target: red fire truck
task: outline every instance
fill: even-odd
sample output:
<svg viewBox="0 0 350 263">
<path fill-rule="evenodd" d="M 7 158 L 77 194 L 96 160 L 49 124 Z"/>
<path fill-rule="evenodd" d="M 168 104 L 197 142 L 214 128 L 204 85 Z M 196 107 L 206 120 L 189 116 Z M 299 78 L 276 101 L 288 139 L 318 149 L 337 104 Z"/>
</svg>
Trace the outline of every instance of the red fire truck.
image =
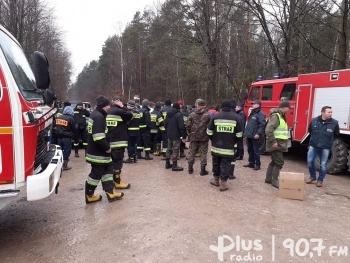
<svg viewBox="0 0 350 263">
<path fill-rule="evenodd" d="M 303 144 L 307 145 L 309 139 L 308 126 L 312 118 L 321 114 L 321 108 L 324 106 L 331 106 L 333 111 L 333 118 L 339 121 L 340 130 L 341 136 L 334 141 L 327 167 L 328 173 L 335 174 L 340 172 L 347 167 L 350 171 L 350 154 L 349 150 L 350 142 L 350 69 L 318 73 L 307 74 L 303 74 L 296 77 L 267 80 L 263 80 L 252 83 L 248 92 L 248 97 L 245 103 L 245 112 L 248 113 L 253 100 L 258 99 L 262 103 L 261 107 L 268 119 L 270 109 L 278 107 L 281 100 L 287 100 L 291 103 L 292 107 L 287 116 L 287 121 L 290 131 L 290 147 L 297 146 Z M 264 147 L 264 141 L 261 142 L 262 151 Z M 316 160 L 316 164 L 319 168 L 319 160 Z"/>
<path fill-rule="evenodd" d="M 27 201 L 43 199 L 53 193 L 57 188 L 62 169 L 62 152 L 59 146 L 50 144 L 52 116 L 55 110 L 52 106 L 54 100 L 53 95 L 48 89 L 50 82 L 47 59 L 43 53 L 35 52 L 33 56 L 33 73 L 20 45 L 7 30 L 0 26 L 0 107 L 1 111 L 0 126 L 0 209 L 19 195 L 20 190 L 26 187 Z"/>
</svg>

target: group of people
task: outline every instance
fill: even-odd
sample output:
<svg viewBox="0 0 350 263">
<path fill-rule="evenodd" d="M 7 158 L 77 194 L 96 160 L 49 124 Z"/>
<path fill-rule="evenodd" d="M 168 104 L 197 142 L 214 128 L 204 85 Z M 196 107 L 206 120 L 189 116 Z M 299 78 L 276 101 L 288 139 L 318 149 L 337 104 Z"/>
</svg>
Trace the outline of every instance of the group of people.
<svg viewBox="0 0 350 263">
<path fill-rule="evenodd" d="M 79 158 L 78 147 L 81 137 L 86 151 L 86 161 L 91 164 L 91 171 L 85 183 L 85 199 L 87 204 L 102 200 L 102 196 L 94 193 L 100 180 L 109 202 L 123 198 L 124 193 L 116 190 L 130 188 L 130 184 L 122 181 L 122 171 L 123 163 L 135 164 L 139 159 L 152 160 L 152 155 L 161 155 L 165 163 L 165 168 L 176 172 L 184 169 L 178 165 L 178 160 L 183 155 L 187 140 L 189 141 L 189 149 L 187 157 L 189 175 L 194 173 L 195 156 L 200 155 L 200 170 L 199 174 L 203 176 L 209 174 L 206 169 L 209 140 L 211 140 L 212 169 L 213 175 L 210 184 L 219 187 L 220 192 L 228 190 L 227 180 L 235 178 L 234 172 L 236 160 L 242 160 L 244 156 L 244 148 L 243 141 L 246 141 L 249 155 L 248 163 L 242 166 L 258 171 L 261 167 L 259 143 L 262 138 L 266 138 L 266 150 L 271 153 L 271 159 L 266 172 L 265 182 L 279 188 L 278 177 L 284 163 L 283 152 L 288 151 L 288 130 L 286 115 L 292 105 L 287 101 L 281 101 L 278 108 L 271 109 L 267 123 L 259 100 L 254 100 L 247 119 L 243 109 L 243 104 L 232 100 L 223 100 L 219 111 L 211 112 L 207 109 L 206 102 L 202 99 L 196 100 L 194 111 L 189 112 L 181 101 L 172 103 L 171 99 L 166 99 L 164 103 L 155 103 L 150 109 L 150 102 L 146 99 L 142 100 L 142 105 L 139 109 L 134 101 L 130 100 L 124 104 L 119 96 L 114 97 L 111 102 L 105 96 L 99 96 L 96 100 L 96 108 L 91 114 L 83 109 L 79 103 L 74 110 L 68 104 L 56 115 L 55 120 L 56 135 L 58 144 L 62 146 L 64 159 L 63 170 L 70 169 L 67 165 L 69 158 L 71 143 L 71 137 L 75 135 L 75 156 Z M 312 183 L 317 179 L 314 164 L 316 156 L 320 155 L 321 164 L 320 175 L 317 180 L 317 186 L 321 188 L 326 172 L 326 163 L 333 140 L 339 133 L 339 127 L 337 121 L 331 118 L 332 114 L 331 107 L 322 107 L 321 116 L 313 119 L 309 126 L 309 131 L 311 135 L 308 156 L 310 176 L 306 183 Z M 125 149 L 127 149 L 128 158 L 124 160 Z"/>
</svg>

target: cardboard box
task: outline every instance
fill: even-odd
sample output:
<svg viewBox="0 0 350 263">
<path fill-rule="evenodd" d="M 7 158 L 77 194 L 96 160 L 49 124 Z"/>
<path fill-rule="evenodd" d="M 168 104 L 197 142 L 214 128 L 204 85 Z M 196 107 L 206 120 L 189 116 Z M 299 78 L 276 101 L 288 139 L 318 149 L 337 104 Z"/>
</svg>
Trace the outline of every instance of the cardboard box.
<svg viewBox="0 0 350 263">
<path fill-rule="evenodd" d="M 289 199 L 303 200 L 304 198 L 304 184 L 305 186 L 304 177 L 304 173 L 282 172 L 280 172 L 279 179 L 279 197 Z"/>
</svg>

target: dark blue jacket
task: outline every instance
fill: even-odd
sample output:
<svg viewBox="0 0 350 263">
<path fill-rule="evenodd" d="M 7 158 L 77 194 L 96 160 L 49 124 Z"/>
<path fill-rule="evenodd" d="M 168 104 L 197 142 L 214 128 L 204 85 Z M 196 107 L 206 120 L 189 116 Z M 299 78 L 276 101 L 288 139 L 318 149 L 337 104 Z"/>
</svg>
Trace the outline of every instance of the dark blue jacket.
<svg viewBox="0 0 350 263">
<path fill-rule="evenodd" d="M 340 132 L 339 131 L 339 126 L 338 121 L 332 118 L 327 120 L 322 120 L 321 116 L 320 116 L 313 118 L 309 125 L 308 130 L 311 135 L 309 143 L 310 146 L 323 149 L 331 149 L 334 139 Z"/>
<path fill-rule="evenodd" d="M 248 119 L 244 132 L 244 137 L 251 138 L 253 138 L 257 133 L 260 137 L 265 135 L 266 117 L 266 116 L 261 110 L 261 108 L 255 108 L 257 109 L 252 109 L 252 110 L 248 118 Z"/>
<path fill-rule="evenodd" d="M 183 116 L 180 111 L 174 108 L 169 112 L 168 111 L 167 116 L 165 122 L 165 126 L 164 124 L 167 133 L 167 137 L 172 140 L 180 139 L 181 136 L 184 140 L 186 137 L 186 130 L 183 118 Z"/>
</svg>

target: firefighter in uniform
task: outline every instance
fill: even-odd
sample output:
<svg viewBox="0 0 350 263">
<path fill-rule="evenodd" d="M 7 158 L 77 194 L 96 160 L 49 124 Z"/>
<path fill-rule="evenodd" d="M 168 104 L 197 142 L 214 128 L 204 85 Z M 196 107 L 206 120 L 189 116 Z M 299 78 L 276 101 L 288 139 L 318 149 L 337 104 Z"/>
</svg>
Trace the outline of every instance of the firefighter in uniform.
<svg viewBox="0 0 350 263">
<path fill-rule="evenodd" d="M 224 100 L 221 105 L 221 111 L 213 116 L 210 121 L 207 128 L 207 132 L 212 143 L 211 151 L 212 155 L 213 174 L 214 178 L 209 181 L 212 185 L 220 187 L 220 191 L 224 191 L 228 190 L 227 182 L 231 169 L 232 169 L 231 164 L 234 158 L 235 151 L 234 150 L 234 146 L 238 140 L 242 139 L 242 127 L 240 117 L 235 113 L 231 109 L 232 105 L 229 100 Z"/>
<path fill-rule="evenodd" d="M 56 127 L 55 135 L 57 140 L 58 146 L 59 144 L 62 148 L 63 152 L 63 170 L 70 170 L 71 168 L 72 167 L 68 167 L 69 158 L 71 153 L 72 139 L 73 136 L 76 131 L 76 125 L 75 121 L 73 117 L 74 113 L 74 111 L 70 106 L 66 106 L 64 109 L 62 114 L 55 118 L 55 129 Z"/>
<path fill-rule="evenodd" d="M 128 144 L 127 148 L 128 152 L 128 159 L 125 160 L 124 163 L 136 163 L 137 161 L 136 153 L 138 137 L 140 136 L 140 126 L 139 128 L 140 122 L 140 114 L 137 109 L 135 103 L 135 101 L 131 100 L 130 99 L 127 103 L 127 107 L 132 111 L 133 117 L 131 121 L 128 124 L 127 133 L 128 131 Z"/>
<path fill-rule="evenodd" d="M 116 189 L 126 189 L 130 188 L 130 184 L 122 182 L 121 175 L 122 168 L 123 164 L 124 152 L 128 145 L 127 123 L 132 119 L 133 115 L 131 111 L 127 107 L 122 104 L 120 96 L 116 96 L 112 101 L 112 106 L 107 112 L 107 116 L 106 121 L 108 132 L 108 138 L 110 143 L 111 151 L 112 149 L 111 155 L 113 163 L 113 178 L 114 184 Z"/>
<path fill-rule="evenodd" d="M 94 192 L 100 180 L 101 180 L 103 189 L 105 191 L 108 201 L 111 202 L 122 198 L 124 194 L 121 192 L 117 192 L 114 190 L 113 175 L 113 169 L 110 146 L 106 136 L 106 132 L 107 128 L 106 123 L 107 110 L 110 108 L 109 104 L 110 104 L 109 100 L 103 96 L 99 96 L 96 100 L 97 104 L 96 109 L 92 112 L 88 121 L 88 143 L 86 157 L 86 161 L 91 164 L 91 171 L 85 185 L 85 200 L 87 204 L 97 202 L 102 199 L 102 195 L 94 195 Z"/>
<path fill-rule="evenodd" d="M 140 118 L 140 133 L 139 140 L 137 146 L 137 158 L 142 159 L 148 160 L 152 160 L 153 159 L 150 155 L 151 147 L 151 135 L 150 131 L 151 129 L 151 125 L 150 108 L 148 107 L 149 103 L 150 102 L 146 99 L 145 98 L 142 102 L 142 107 L 139 111 L 141 117 Z M 142 156 L 141 153 L 144 149 L 145 153 L 145 157 Z"/>
<path fill-rule="evenodd" d="M 86 153 L 87 141 L 87 125 L 86 121 L 89 116 L 90 116 L 90 112 L 83 107 L 83 102 L 79 101 L 74 109 L 74 118 L 76 122 L 77 126 L 77 129 L 75 134 L 74 141 L 75 157 L 79 157 L 79 151 L 78 153 L 80 139 L 82 140 L 85 151 Z"/>
<path fill-rule="evenodd" d="M 156 103 L 154 109 L 150 115 L 151 115 L 151 149 L 153 150 L 153 154 L 156 156 L 160 156 L 161 146 L 161 133 L 160 129 L 164 129 L 164 123 L 163 118 L 160 112 L 161 107 L 161 103 Z"/>
<path fill-rule="evenodd" d="M 56 134 L 57 132 L 55 122 L 56 118 L 61 117 L 59 116 L 63 115 L 63 111 L 66 106 L 71 106 L 71 103 L 68 101 L 66 101 L 62 103 L 62 108 L 60 109 L 54 114 L 53 119 L 52 135 L 51 142 L 53 144 L 58 144 L 57 140 L 57 136 Z"/>
<path fill-rule="evenodd" d="M 167 133 L 164 127 L 160 127 L 162 139 L 162 160 L 166 160 L 166 156 L 168 141 Z M 160 110 L 160 112 L 163 118 L 164 123 L 165 122 L 167 115 L 168 112 L 172 111 L 172 107 L 171 106 L 172 102 L 171 99 L 166 99 L 164 103 L 164 105 L 163 109 Z"/>
</svg>

